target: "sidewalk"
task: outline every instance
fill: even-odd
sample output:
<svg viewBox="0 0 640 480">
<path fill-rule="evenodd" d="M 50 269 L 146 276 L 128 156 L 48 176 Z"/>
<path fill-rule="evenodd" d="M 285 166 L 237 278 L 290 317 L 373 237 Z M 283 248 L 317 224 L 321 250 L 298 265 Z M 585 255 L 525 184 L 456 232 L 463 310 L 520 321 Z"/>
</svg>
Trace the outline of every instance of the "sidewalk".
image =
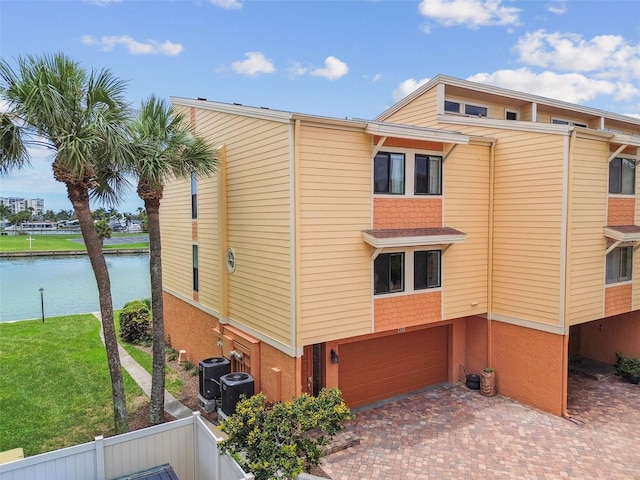
<svg viewBox="0 0 640 480">
<path fill-rule="evenodd" d="M 151 388 L 152 382 L 151 375 L 142 367 L 125 351 L 123 347 L 119 345 L 119 354 L 122 367 L 126 370 L 133 379 L 141 388 L 147 396 L 151 397 Z M 178 401 L 175 397 L 165 390 L 164 403 L 165 411 L 176 419 L 186 418 L 192 416 L 192 410 L 187 407 Z M 101 316 L 100 312 L 93 312 L 93 313 L 101 322 Z M 103 330 L 100 329 L 100 336 L 104 344 Z"/>
</svg>

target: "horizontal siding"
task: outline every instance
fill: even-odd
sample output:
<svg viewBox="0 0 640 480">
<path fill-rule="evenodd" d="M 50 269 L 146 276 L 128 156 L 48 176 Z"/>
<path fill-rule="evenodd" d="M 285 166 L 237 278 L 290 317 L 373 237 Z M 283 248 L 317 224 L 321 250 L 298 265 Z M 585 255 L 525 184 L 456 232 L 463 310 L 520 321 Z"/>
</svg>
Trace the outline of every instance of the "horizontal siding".
<svg viewBox="0 0 640 480">
<path fill-rule="evenodd" d="M 489 147 L 459 145 L 447 159 L 444 164 L 444 226 L 454 228 L 467 234 L 464 243 L 452 245 L 443 255 L 442 279 L 443 283 L 443 320 L 487 312 L 488 227 L 489 195 Z"/>
<path fill-rule="evenodd" d="M 206 178 L 198 179 L 198 235 L 199 257 L 199 302 L 220 313 L 221 305 L 220 274 L 221 264 L 221 259 L 219 231 L 218 186 L 219 179 L 217 175 Z"/>
<path fill-rule="evenodd" d="M 305 345 L 371 333 L 371 264 L 369 248 L 362 239 L 362 231 L 371 227 L 371 157 L 368 137 L 359 133 L 324 129 L 303 124 L 300 133 L 299 143 L 300 157 L 298 176 L 299 186 L 297 201 L 299 224 L 298 230 L 299 244 L 299 305 L 298 340 L 301 345 Z"/>
<path fill-rule="evenodd" d="M 569 281 L 568 308 L 568 323 L 571 325 L 601 318 L 604 314 L 604 286 L 605 264 L 603 228 L 606 224 L 608 187 L 608 147 L 607 142 L 577 138 L 572 163 L 571 220 L 569 235 L 569 256 L 568 263 Z"/>
<path fill-rule="evenodd" d="M 190 180 L 179 180 L 173 179 L 166 182 L 164 194 L 160 209 L 160 217 L 162 252 L 163 286 L 188 298 L 192 298 L 192 242 L 191 195 Z"/>
<path fill-rule="evenodd" d="M 385 122 L 403 124 L 416 125 L 428 127 L 437 126 L 437 89 L 434 88 L 425 92 L 417 98 L 394 113 L 383 121 Z"/>
</svg>

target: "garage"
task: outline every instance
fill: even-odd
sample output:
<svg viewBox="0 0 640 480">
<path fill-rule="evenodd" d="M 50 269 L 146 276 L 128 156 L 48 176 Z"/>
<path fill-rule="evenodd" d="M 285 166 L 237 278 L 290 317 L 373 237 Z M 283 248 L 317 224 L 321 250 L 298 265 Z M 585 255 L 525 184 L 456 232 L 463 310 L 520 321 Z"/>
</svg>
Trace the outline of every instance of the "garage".
<svg viewBox="0 0 640 480">
<path fill-rule="evenodd" d="M 413 391 L 448 380 L 448 325 L 369 339 L 357 342 L 343 344 L 339 345 L 339 386 L 346 404 L 352 408 L 372 403 L 376 401 Z"/>
</svg>

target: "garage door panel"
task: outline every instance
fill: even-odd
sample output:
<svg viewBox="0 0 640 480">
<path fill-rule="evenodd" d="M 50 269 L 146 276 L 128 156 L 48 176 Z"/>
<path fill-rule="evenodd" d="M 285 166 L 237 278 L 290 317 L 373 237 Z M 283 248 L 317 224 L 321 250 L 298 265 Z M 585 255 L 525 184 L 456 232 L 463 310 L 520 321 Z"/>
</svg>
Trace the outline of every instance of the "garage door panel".
<svg viewBox="0 0 640 480">
<path fill-rule="evenodd" d="M 339 387 L 347 404 L 351 407 L 363 405 L 396 395 L 420 389 L 430 385 L 448 381 L 448 326 L 434 328 L 378 338 L 340 345 Z"/>
</svg>

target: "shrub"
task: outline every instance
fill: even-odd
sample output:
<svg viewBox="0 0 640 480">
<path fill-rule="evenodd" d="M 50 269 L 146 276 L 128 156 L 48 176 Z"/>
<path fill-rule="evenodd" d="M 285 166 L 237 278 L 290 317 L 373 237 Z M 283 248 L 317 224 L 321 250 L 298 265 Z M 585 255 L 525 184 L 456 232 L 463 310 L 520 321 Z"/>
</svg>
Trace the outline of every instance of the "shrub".
<svg viewBox="0 0 640 480">
<path fill-rule="evenodd" d="M 294 479 L 304 471 L 309 472 L 313 466 L 319 465 L 323 452 L 321 447 L 328 444 L 333 436 L 344 428 L 343 423 L 353 418 L 349 409 L 343 402 L 340 391 L 335 388 L 330 390 L 322 389 L 318 396 L 314 397 L 304 394 L 288 402 L 267 402 L 265 395 L 261 393 L 242 400 L 236 405 L 236 412 L 221 423 L 220 429 L 229 435 L 220 445 L 221 451 L 232 455 L 246 471 L 252 472 L 257 480 L 265 480 L 275 478 Z"/>
<path fill-rule="evenodd" d="M 152 339 L 150 311 L 144 302 L 139 300 L 135 300 L 125 304 L 119 315 L 120 323 L 120 333 L 121 337 L 125 342 L 133 344 L 149 344 Z"/>
<path fill-rule="evenodd" d="M 618 363 L 618 374 L 625 376 L 640 376 L 640 357 L 624 356 L 620 356 Z"/>
</svg>

